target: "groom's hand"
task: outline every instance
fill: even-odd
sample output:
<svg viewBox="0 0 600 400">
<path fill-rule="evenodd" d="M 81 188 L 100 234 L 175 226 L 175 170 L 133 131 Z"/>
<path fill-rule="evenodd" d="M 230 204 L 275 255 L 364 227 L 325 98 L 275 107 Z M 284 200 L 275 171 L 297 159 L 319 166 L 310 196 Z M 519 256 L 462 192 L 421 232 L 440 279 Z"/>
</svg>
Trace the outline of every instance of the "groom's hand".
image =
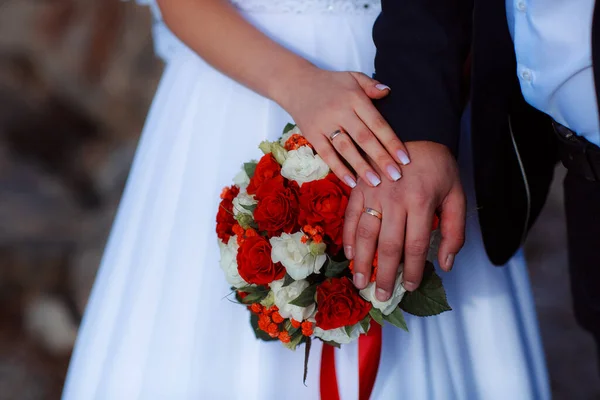
<svg viewBox="0 0 600 400">
<path fill-rule="evenodd" d="M 442 238 L 438 255 L 440 266 L 448 272 L 452 267 L 455 256 L 464 244 L 466 205 L 464 193 L 461 185 L 456 161 L 447 147 L 437 143 L 421 141 L 406 143 L 413 162 L 403 168 L 403 178 L 393 183 L 384 179 L 380 186 L 373 188 L 361 181 L 352 192 L 346 213 L 344 231 L 344 249 L 347 257 L 354 260 L 354 283 L 360 290 L 369 283 L 374 255 L 378 250 L 377 297 L 381 302 L 391 297 L 401 259 L 404 253 L 404 287 L 410 291 L 415 290 L 420 284 L 430 243 L 430 236 L 435 212 L 440 214 Z M 382 212 L 382 220 L 363 211 L 367 207 Z"/>
</svg>

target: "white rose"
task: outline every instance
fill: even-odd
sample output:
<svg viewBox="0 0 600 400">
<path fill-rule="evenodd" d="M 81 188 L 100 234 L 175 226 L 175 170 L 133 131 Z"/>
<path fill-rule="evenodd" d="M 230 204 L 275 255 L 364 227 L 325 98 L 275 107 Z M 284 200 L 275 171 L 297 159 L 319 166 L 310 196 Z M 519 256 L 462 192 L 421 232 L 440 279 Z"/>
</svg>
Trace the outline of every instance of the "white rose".
<svg viewBox="0 0 600 400">
<path fill-rule="evenodd" d="M 289 304 L 292 301 L 298 297 L 305 289 L 309 287 L 309 283 L 305 280 L 296 281 L 285 287 L 283 285 L 284 279 L 271 282 L 270 286 L 274 294 L 274 301 L 279 310 L 280 315 L 284 318 L 292 318 L 298 321 L 302 321 L 312 316 L 315 310 L 316 306 L 314 303 L 307 307 L 301 307 Z"/>
<path fill-rule="evenodd" d="M 295 280 L 300 280 L 305 278 L 314 273 L 319 272 L 326 260 L 326 254 L 316 256 L 310 253 L 310 247 L 301 240 L 304 235 L 301 231 L 293 234 L 282 233 L 281 237 L 273 237 L 269 239 L 272 246 L 271 258 L 274 263 L 280 262 L 285 267 L 288 274 Z"/>
<path fill-rule="evenodd" d="M 329 330 L 324 330 L 318 327 L 314 327 L 314 336 L 320 338 L 325 341 L 330 342 L 334 342 L 340 344 L 347 344 L 355 340 L 359 337 L 362 332 L 362 330 L 359 324 L 353 326 L 352 331 L 350 337 L 347 333 L 345 327 L 338 328 Z"/>
<path fill-rule="evenodd" d="M 296 181 L 300 186 L 304 183 L 324 178 L 329 172 L 329 168 L 325 162 L 321 159 L 319 155 L 315 155 L 309 146 L 302 146 L 297 149 L 289 151 L 286 159 L 282 166 L 281 175 L 288 179 Z"/>
<path fill-rule="evenodd" d="M 401 301 L 406 291 L 402 285 L 402 272 L 400 272 L 396 280 L 394 289 L 391 298 L 385 302 L 381 302 L 375 297 L 376 287 L 376 283 L 374 282 L 370 283 L 366 288 L 360 291 L 360 294 L 363 298 L 372 303 L 373 307 L 381 311 L 385 315 L 391 314 L 397 307 Z"/>
<path fill-rule="evenodd" d="M 237 241 L 237 236 L 231 236 L 227 245 L 219 241 L 220 252 L 221 256 L 220 263 L 221 268 L 225 273 L 227 282 L 235 288 L 240 288 L 248 285 L 248 283 L 239 275 L 237 261 L 238 246 Z"/>
<path fill-rule="evenodd" d="M 280 140 L 280 144 L 285 147 L 285 144 L 290 137 L 295 134 L 302 134 L 300 130 L 296 125 L 293 129 L 282 135 L 282 137 Z"/>
<path fill-rule="evenodd" d="M 239 186 L 241 190 L 245 190 L 248 185 L 249 185 L 250 179 L 246 172 L 244 168 L 242 168 L 240 172 L 234 177 L 233 181 L 235 185 Z"/>
<path fill-rule="evenodd" d="M 253 215 L 251 211 L 242 206 L 252 206 L 257 204 L 257 202 L 254 198 L 254 196 L 250 195 L 244 190 L 240 190 L 239 194 L 233 199 L 233 212 L 236 217 L 240 213 L 244 214 Z"/>
</svg>

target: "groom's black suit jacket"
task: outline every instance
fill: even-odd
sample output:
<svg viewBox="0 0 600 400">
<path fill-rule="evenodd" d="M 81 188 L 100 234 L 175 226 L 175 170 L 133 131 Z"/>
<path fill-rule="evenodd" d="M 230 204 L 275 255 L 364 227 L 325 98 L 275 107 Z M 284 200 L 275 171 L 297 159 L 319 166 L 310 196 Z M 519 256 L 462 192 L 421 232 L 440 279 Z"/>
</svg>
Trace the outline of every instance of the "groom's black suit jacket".
<svg viewBox="0 0 600 400">
<path fill-rule="evenodd" d="M 465 65 L 471 65 L 470 94 L 472 113 L 472 143 L 477 201 L 484 243 L 490 259 L 497 265 L 504 264 L 519 247 L 544 204 L 557 160 L 556 144 L 550 118 L 526 104 L 522 96 L 516 72 L 516 61 L 513 43 L 509 33 L 504 0 L 383 0 L 383 10 L 374 27 L 374 40 L 377 47 L 375 66 L 376 78 L 392 88 L 390 95 L 377 103 L 378 109 L 403 141 L 427 140 L 445 144 L 456 154 L 460 132 L 460 121 L 466 100 Z M 600 14 L 598 6 L 594 15 L 593 38 L 593 58 L 600 61 Z M 596 90 L 600 94 L 600 67 L 598 62 L 594 67 Z"/>
</svg>

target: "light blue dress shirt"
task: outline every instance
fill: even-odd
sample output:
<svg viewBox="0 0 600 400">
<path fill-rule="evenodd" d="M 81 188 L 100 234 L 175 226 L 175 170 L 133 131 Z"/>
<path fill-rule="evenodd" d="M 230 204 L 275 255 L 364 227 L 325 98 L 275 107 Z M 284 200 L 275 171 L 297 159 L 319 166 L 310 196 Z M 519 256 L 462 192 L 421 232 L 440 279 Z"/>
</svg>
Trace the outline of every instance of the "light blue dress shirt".
<svg viewBox="0 0 600 400">
<path fill-rule="evenodd" d="M 592 67 L 591 44 L 591 34 L 593 13 L 595 0 L 506 0 L 507 14 L 510 32 L 515 45 L 517 64 L 517 72 L 524 97 L 527 102 L 593 143 L 600 146 L 600 127 Z"/>
</svg>

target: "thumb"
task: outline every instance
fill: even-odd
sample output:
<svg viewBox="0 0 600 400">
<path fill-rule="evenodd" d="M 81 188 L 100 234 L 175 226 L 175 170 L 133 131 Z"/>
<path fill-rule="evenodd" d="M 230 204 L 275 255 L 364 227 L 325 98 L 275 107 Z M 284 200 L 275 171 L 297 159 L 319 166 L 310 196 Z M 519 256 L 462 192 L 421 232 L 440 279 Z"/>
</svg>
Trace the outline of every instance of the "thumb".
<svg viewBox="0 0 600 400">
<path fill-rule="evenodd" d="M 388 95 L 391 89 L 387 86 L 374 79 L 373 79 L 362 73 L 356 72 L 352 72 L 350 73 L 361 87 L 367 96 L 373 99 L 380 99 Z"/>
<path fill-rule="evenodd" d="M 442 205 L 440 215 L 440 227 L 442 238 L 439 248 L 438 257 L 440 267 L 445 271 L 449 271 L 452 267 L 454 262 L 454 258 L 464 244 L 465 238 L 466 212 L 466 203 L 464 194 L 460 186 L 450 193 Z"/>
</svg>

